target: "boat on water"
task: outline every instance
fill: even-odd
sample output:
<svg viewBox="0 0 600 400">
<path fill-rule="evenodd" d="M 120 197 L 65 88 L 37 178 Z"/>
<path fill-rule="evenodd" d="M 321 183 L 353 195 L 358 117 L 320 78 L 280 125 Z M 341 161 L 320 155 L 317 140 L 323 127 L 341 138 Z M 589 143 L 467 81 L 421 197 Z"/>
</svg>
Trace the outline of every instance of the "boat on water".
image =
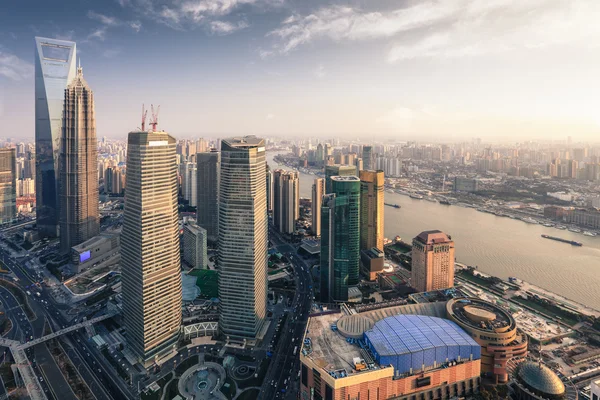
<svg viewBox="0 0 600 400">
<path fill-rule="evenodd" d="M 428 201 L 432 202 L 436 202 L 438 201 L 434 198 L 428 197 L 424 198 Z"/>
<path fill-rule="evenodd" d="M 580 247 L 582 246 L 582 243 L 566 239 L 556 237 L 543 234 L 542 233 L 541 237 L 547 239 L 553 240 L 569 244 Z"/>
<path fill-rule="evenodd" d="M 555 228 L 560 230 L 564 230 L 567 228 L 564 226 L 560 225 L 556 225 Z"/>
<path fill-rule="evenodd" d="M 534 224 L 539 224 L 537 223 L 539 222 L 534 219 L 530 217 L 526 217 L 522 219 L 522 221 L 527 223 Z"/>
<path fill-rule="evenodd" d="M 439 203 L 445 205 L 449 205 L 453 204 L 448 200 L 446 199 L 441 199 L 443 200 L 439 200 Z"/>
<path fill-rule="evenodd" d="M 384 205 L 392 207 L 397 209 L 401 208 L 401 206 L 397 204 L 385 203 L 384 204 Z"/>
<path fill-rule="evenodd" d="M 550 223 L 544 223 L 543 226 L 546 227 L 554 227 L 554 224 Z"/>
<path fill-rule="evenodd" d="M 412 193 L 414 194 L 410 194 L 410 198 L 415 199 L 423 200 L 421 199 L 425 198 L 421 195 L 417 194 Z"/>
<path fill-rule="evenodd" d="M 597 234 L 593 232 L 588 231 L 584 231 L 583 234 L 586 236 L 594 237 L 598 235 Z"/>
<path fill-rule="evenodd" d="M 581 229 L 575 228 L 568 228 L 568 231 L 576 233 L 581 233 Z"/>
</svg>

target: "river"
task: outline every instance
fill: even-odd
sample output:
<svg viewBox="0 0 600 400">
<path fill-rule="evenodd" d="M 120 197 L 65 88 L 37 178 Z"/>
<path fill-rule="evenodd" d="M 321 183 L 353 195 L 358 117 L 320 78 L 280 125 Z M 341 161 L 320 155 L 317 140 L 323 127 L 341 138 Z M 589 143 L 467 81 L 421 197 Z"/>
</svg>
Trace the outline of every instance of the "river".
<svg viewBox="0 0 600 400">
<path fill-rule="evenodd" d="M 398 235 L 407 242 L 424 230 L 439 229 L 452 236 L 455 243 L 457 260 L 468 265 L 478 266 L 479 271 L 503 278 L 513 276 L 593 308 L 600 310 L 600 237 L 590 237 L 564 230 L 559 230 L 480 212 L 474 209 L 455 206 L 447 206 L 423 200 L 412 199 L 407 196 L 385 192 L 385 203 L 400 204 L 400 209 L 385 207 L 385 236 L 391 239 Z M 316 176 L 300 173 L 300 197 L 310 198 L 312 183 Z M 584 243 L 582 248 L 542 238 L 540 234 L 547 234 Z M 275 153 L 267 154 L 267 160 L 271 168 L 286 168 L 273 161 Z"/>
</svg>

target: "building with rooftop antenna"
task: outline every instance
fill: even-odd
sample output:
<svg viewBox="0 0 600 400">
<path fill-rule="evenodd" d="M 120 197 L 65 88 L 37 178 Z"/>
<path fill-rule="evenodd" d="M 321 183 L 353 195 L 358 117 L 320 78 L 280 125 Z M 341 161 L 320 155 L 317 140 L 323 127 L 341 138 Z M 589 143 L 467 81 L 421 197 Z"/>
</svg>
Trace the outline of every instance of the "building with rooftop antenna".
<svg viewBox="0 0 600 400">
<path fill-rule="evenodd" d="M 97 140 L 95 126 L 95 110 L 93 93 L 83 76 L 83 71 L 80 64 L 76 76 L 64 91 L 64 97 L 59 161 L 60 237 L 61 252 L 65 253 L 70 252 L 71 247 L 78 245 L 99 234 L 100 229 L 98 204 L 99 192 L 98 183 Z"/>
<path fill-rule="evenodd" d="M 127 185 L 124 207 L 124 219 L 121 240 L 123 314 L 128 346 L 142 364 L 149 365 L 156 359 L 172 350 L 178 341 L 182 318 L 182 297 L 180 240 L 177 191 L 176 138 L 163 131 L 131 131 L 128 136 L 126 181 Z"/>
</svg>

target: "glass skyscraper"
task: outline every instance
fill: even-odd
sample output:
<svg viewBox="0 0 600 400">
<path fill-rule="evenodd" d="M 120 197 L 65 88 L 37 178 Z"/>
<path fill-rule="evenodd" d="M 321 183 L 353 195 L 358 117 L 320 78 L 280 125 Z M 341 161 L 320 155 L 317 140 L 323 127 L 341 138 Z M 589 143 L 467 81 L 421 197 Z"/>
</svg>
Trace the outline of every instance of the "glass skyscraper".
<svg viewBox="0 0 600 400">
<path fill-rule="evenodd" d="M 36 210 L 37 228 L 41 235 L 57 236 L 58 232 L 58 199 L 59 187 L 58 182 L 59 160 L 64 92 L 68 84 L 76 77 L 76 46 L 75 42 L 36 37 L 35 42 L 35 118 L 36 184 Z"/>
<path fill-rule="evenodd" d="M 331 301 L 335 302 L 348 300 L 348 290 L 349 286 L 357 285 L 359 281 L 360 241 L 360 179 L 355 176 L 331 176 L 332 195 L 323 196 L 323 202 L 321 213 L 321 301 Z"/>
<path fill-rule="evenodd" d="M 218 285 L 220 302 L 219 307 L 219 330 L 225 337 L 252 339 L 259 335 L 266 317 L 267 307 L 267 264 L 268 234 L 265 145 L 264 140 L 253 136 L 221 140 L 221 155 L 219 196 Z"/>
</svg>

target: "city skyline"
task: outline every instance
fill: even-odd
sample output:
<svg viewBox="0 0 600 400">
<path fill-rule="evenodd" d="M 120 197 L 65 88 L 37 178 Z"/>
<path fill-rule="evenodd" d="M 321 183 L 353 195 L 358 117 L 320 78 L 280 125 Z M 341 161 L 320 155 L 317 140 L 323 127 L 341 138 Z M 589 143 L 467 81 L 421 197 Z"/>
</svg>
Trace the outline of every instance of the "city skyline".
<svg viewBox="0 0 600 400">
<path fill-rule="evenodd" d="M 600 58 L 594 50 L 600 31 L 593 22 L 600 11 L 600 4 L 585 0 L 555 2 L 548 0 L 520 3 L 496 0 L 482 4 L 474 0 L 443 2 L 386 1 L 337 3 L 293 0 L 175 1 L 133 0 L 92 5 L 74 4 L 62 15 L 41 1 L 33 14 L 29 5 L 11 4 L 9 12 L 16 16 L 0 29 L 0 117 L 14 137 L 29 138 L 33 137 L 33 36 L 43 36 L 75 40 L 84 65 L 89 65 L 90 84 L 97 88 L 98 136 L 121 137 L 139 124 L 139 104 L 157 102 L 170 111 L 162 118 L 178 138 L 209 134 L 223 136 L 253 133 L 263 135 L 351 135 L 362 139 L 398 137 L 405 140 L 426 136 L 446 140 L 476 136 L 492 139 L 539 138 L 561 138 L 571 134 L 576 140 L 593 141 L 600 131 L 594 95 L 600 83 L 594 72 L 600 64 Z M 146 68 L 150 58 L 154 68 Z"/>
</svg>

